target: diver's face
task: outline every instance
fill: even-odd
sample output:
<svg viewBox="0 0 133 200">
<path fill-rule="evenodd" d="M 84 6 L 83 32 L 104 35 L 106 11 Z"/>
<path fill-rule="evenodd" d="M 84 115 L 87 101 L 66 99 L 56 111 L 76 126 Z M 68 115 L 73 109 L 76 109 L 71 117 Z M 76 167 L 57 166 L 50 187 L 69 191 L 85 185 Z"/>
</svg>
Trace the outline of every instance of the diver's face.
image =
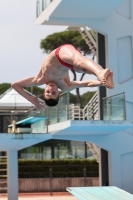
<svg viewBox="0 0 133 200">
<path fill-rule="evenodd" d="M 59 95 L 58 88 L 56 84 L 52 82 L 51 82 L 47 84 L 45 90 L 44 95 L 46 99 L 56 99 Z"/>
</svg>

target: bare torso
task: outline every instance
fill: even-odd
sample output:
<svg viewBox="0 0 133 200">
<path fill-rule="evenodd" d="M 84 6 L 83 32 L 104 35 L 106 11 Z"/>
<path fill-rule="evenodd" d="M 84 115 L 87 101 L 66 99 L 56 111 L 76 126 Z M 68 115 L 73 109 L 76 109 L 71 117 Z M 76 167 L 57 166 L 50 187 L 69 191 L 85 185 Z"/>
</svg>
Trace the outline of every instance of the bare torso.
<svg viewBox="0 0 133 200">
<path fill-rule="evenodd" d="M 52 81 L 53 82 L 54 82 L 59 86 L 57 87 L 61 88 L 62 82 L 63 81 L 64 83 L 64 81 L 68 75 L 68 71 L 69 69 L 61 64 L 58 60 L 55 55 L 55 50 L 51 52 L 44 60 L 41 66 L 40 72 L 39 73 L 36 78 L 38 79 L 40 84 L 46 84 Z"/>
<path fill-rule="evenodd" d="M 51 81 L 55 82 L 60 89 L 63 89 L 64 85 L 67 84 L 67 81 L 69 77 L 68 72 L 69 68 L 61 64 L 55 55 L 55 53 L 56 49 L 55 49 L 45 58 L 41 66 L 41 68 L 37 76 L 35 77 L 38 79 L 38 83 L 42 84 L 46 84 L 50 82 Z M 69 46 L 65 46 L 60 49 L 60 55 L 66 55 L 73 50 L 75 51 L 74 47 L 67 45 Z M 78 66 L 73 66 L 74 70 L 83 74 L 84 70 L 82 67 Z M 81 55 L 80 53 L 76 51 L 77 55 L 78 53 L 81 57 Z"/>
</svg>

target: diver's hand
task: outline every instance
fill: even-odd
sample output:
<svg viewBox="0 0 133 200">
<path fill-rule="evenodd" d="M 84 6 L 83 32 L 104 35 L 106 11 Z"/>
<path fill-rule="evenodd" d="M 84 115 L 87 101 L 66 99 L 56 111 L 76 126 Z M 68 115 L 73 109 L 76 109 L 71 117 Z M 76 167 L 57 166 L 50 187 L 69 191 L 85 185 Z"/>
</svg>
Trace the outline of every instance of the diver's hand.
<svg viewBox="0 0 133 200">
<path fill-rule="evenodd" d="M 42 94 L 38 95 L 33 97 L 32 95 L 31 102 L 32 103 L 36 106 L 37 109 L 42 110 L 44 109 L 44 103 L 38 99 L 38 98 L 42 96 Z"/>
</svg>

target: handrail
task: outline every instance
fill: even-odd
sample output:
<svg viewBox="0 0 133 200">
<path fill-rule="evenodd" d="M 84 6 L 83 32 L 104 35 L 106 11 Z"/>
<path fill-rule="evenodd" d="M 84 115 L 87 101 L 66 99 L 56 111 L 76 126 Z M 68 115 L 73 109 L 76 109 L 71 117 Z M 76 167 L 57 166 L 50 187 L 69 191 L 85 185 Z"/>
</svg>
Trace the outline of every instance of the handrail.
<svg viewBox="0 0 133 200">
<path fill-rule="evenodd" d="M 86 118 L 89 119 L 88 116 L 88 115 L 91 116 L 91 119 L 94 120 L 98 118 L 96 117 L 98 112 L 98 93 L 97 91 L 88 103 L 87 103 L 83 110 L 83 114 L 84 118 L 83 117 L 84 121 Z"/>
<path fill-rule="evenodd" d="M 111 98 L 115 96 L 122 95 L 120 94 L 125 94 L 125 92 L 121 92 L 123 93 L 119 93 L 108 97 L 101 98 L 104 100 L 105 99 Z"/>
<path fill-rule="evenodd" d="M 81 119 L 86 120 L 84 119 L 90 119 L 90 118 L 88 118 L 88 115 L 92 117 L 91 118 L 91 120 L 93 120 L 97 119 L 98 113 L 98 102 L 97 97 L 98 99 L 98 94 L 96 91 L 96 93 L 86 105 L 82 110 L 79 106 L 74 106 L 74 104 L 70 104 L 69 107 L 69 119 L 73 120 L 75 119 L 79 119 L 79 120 Z"/>
<path fill-rule="evenodd" d="M 88 106 L 88 104 L 92 104 L 91 103 L 97 96 L 97 94 L 98 96 L 97 91 L 86 105 L 83 110 L 85 110 Z"/>
</svg>

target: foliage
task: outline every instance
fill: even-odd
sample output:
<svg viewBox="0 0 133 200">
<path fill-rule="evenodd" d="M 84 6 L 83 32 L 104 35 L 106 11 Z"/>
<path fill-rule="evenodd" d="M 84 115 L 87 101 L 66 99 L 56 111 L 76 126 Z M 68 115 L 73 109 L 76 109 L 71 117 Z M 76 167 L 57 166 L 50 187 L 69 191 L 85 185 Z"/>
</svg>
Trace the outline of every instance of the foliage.
<svg viewBox="0 0 133 200">
<path fill-rule="evenodd" d="M 42 94 L 44 90 L 45 89 L 35 86 L 33 86 L 31 90 L 31 87 L 26 87 L 25 89 L 29 91 L 30 93 L 32 89 L 34 95 Z M 0 85 L 0 95 L 4 93 L 4 92 L 10 88 L 11 88 L 11 84 L 9 83 L 3 83 L 1 84 Z"/>
<path fill-rule="evenodd" d="M 89 91 L 85 93 L 82 95 L 82 97 L 83 107 L 87 104 L 96 92 L 97 91 Z"/>
<path fill-rule="evenodd" d="M 97 91 L 89 91 L 87 92 L 82 95 L 81 96 L 82 101 L 83 105 L 83 107 L 87 104 L 96 92 Z M 77 96 L 73 94 L 70 93 L 70 104 L 73 104 L 78 105 L 77 98 Z"/>
<path fill-rule="evenodd" d="M 66 31 L 55 33 L 46 37 L 45 39 L 41 40 L 40 47 L 40 48 L 44 50 L 44 52 L 49 53 L 55 49 L 59 46 L 63 44 L 73 44 L 75 46 L 85 54 L 83 55 L 90 54 L 90 51 L 88 46 L 80 34 L 79 31 L 75 30 L 68 30 L 70 31 Z"/>
<path fill-rule="evenodd" d="M 71 93 L 70 94 L 70 101 L 69 99 L 70 104 L 75 104 L 75 106 L 78 102 L 77 101 L 77 96 Z"/>
<path fill-rule="evenodd" d="M 99 166 L 96 160 L 80 159 L 59 159 L 41 160 L 24 160 L 20 159 L 19 162 L 19 177 L 24 178 L 26 173 L 27 177 L 27 178 L 32 176 L 33 177 L 49 177 L 49 170 L 52 169 L 52 176 L 55 177 L 78 177 L 83 176 L 83 172 L 84 168 L 86 168 L 87 176 L 89 177 L 94 176 L 98 176 L 98 170 Z"/>
<path fill-rule="evenodd" d="M 87 92 L 82 95 L 81 96 L 83 103 L 83 108 L 87 103 L 92 97 L 95 93 L 95 91 L 91 92 Z M 31 92 L 31 89 L 34 95 L 42 94 L 44 90 L 45 89 L 35 86 L 33 86 L 32 89 L 29 87 L 24 88 L 30 92 Z M 11 85 L 10 83 L 4 83 L 0 84 L 0 94 L 2 94 L 8 89 L 12 86 Z M 70 104 L 74 104 L 76 105 L 78 104 L 77 97 L 77 96 L 71 93 L 70 94 Z"/>
<path fill-rule="evenodd" d="M 28 91 L 33 93 L 34 95 L 38 95 L 43 93 L 44 91 L 44 89 L 36 86 L 31 87 L 33 88 L 29 87 L 24 88 Z"/>
<path fill-rule="evenodd" d="M 0 96 L 2 94 L 11 87 L 11 84 L 9 83 L 3 83 L 1 84 L 0 85 Z"/>
</svg>

